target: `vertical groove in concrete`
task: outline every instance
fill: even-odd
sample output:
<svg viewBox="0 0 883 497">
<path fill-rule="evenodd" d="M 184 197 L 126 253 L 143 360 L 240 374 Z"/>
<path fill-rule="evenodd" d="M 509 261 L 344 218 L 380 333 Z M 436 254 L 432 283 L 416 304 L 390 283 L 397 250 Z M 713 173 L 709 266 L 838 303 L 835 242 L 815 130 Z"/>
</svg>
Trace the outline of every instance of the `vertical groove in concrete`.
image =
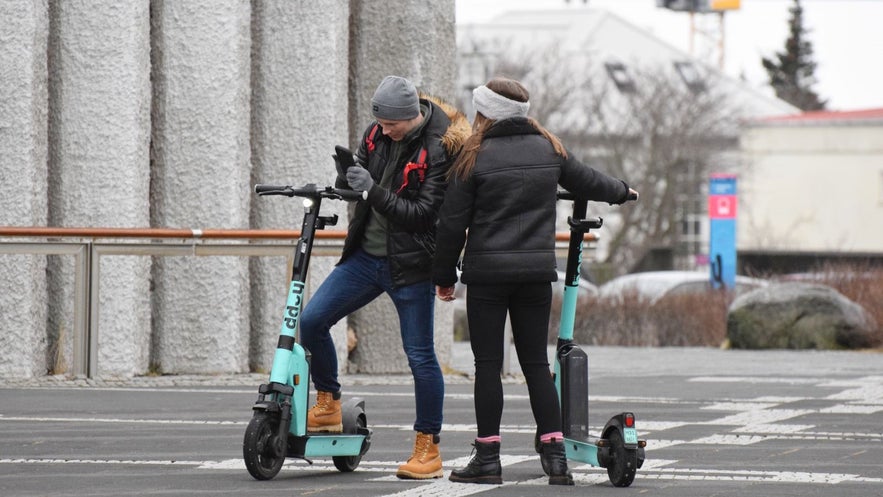
<svg viewBox="0 0 883 497">
<path fill-rule="evenodd" d="M 335 174 L 331 155 L 336 144 L 347 145 L 348 127 L 348 6 L 346 0 L 322 0 L 307 2 L 270 1 L 255 4 L 252 25 L 252 141 L 253 183 L 279 183 L 300 186 L 307 183 L 333 185 Z M 283 258 L 253 258 L 251 265 L 252 289 L 252 323 L 249 363 L 253 370 L 269 369 L 276 346 L 289 275 Z M 303 211 L 301 200 L 296 198 L 255 196 L 252 201 L 253 228 L 300 229 Z M 308 274 L 310 293 L 323 280 L 337 259 L 329 257 L 313 257 Z M 322 205 L 322 215 L 340 214 L 340 223 L 334 229 L 345 229 L 346 218 L 343 204 L 329 200 Z M 333 330 L 341 364 L 346 362 L 345 322 Z"/>
<path fill-rule="evenodd" d="M 45 194 L 47 179 L 47 76 L 46 53 L 48 33 L 48 18 L 46 1 L 16 0 L 0 2 L 0 40 L 0 108 L 0 220 L 0 225 L 28 226 L 45 224 L 48 208 Z M 46 256 L 0 255 L 0 307 L 3 311 L 3 323 L 0 329 L 0 377 L 32 377 L 46 374 L 48 368 L 46 326 Z M 5 22 L 14 18 L 19 22 Z"/>
<path fill-rule="evenodd" d="M 51 4 L 50 19 L 52 30 L 50 48 L 50 147 L 49 224 L 59 226 L 148 226 L 149 136 L 149 51 L 148 0 L 102 0 L 88 3 L 59 2 Z M 99 354 L 99 374 L 128 376 L 145 371 L 150 322 L 148 310 L 149 259 L 142 257 L 109 257 L 102 260 Z M 50 330 L 68 349 L 72 330 L 73 271 L 71 258 L 53 258 L 50 264 L 50 314 L 57 319 L 50 323 Z"/>
<path fill-rule="evenodd" d="M 162 76 L 155 79 L 153 114 L 153 146 L 152 225 L 167 227 L 247 228 L 249 224 L 250 180 L 249 120 L 250 54 L 250 2 L 243 0 L 203 0 L 189 2 L 157 1 L 152 4 L 154 47 L 154 73 Z M 247 259 L 239 257 L 183 258 L 163 257 L 154 259 L 154 307 L 156 367 L 164 373 L 242 372 L 247 370 L 248 306 L 249 285 Z"/>
</svg>

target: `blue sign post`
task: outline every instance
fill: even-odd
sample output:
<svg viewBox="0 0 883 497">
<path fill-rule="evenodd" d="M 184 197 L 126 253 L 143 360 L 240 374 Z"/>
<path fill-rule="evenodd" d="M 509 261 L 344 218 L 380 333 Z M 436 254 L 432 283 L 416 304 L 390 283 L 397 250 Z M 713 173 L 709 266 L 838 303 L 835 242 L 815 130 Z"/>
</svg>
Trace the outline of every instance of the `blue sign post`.
<svg viewBox="0 0 883 497">
<path fill-rule="evenodd" d="M 709 250 L 710 276 L 713 288 L 735 289 L 736 263 L 736 218 L 737 214 L 736 175 L 714 174 L 710 177 L 708 204 L 710 227 Z"/>
</svg>

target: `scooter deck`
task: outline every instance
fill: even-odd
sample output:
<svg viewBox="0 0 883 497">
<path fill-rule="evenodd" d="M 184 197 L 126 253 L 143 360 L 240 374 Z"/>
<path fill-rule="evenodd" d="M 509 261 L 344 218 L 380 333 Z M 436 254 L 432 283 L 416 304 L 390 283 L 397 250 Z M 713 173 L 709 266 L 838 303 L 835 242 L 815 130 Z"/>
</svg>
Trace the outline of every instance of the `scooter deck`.
<svg viewBox="0 0 883 497">
<path fill-rule="evenodd" d="M 597 444 L 598 438 L 590 436 L 586 439 L 574 439 L 566 437 L 564 439 L 566 454 L 568 459 L 589 464 L 596 467 L 601 467 L 598 457 L 599 448 Z"/>
<path fill-rule="evenodd" d="M 367 451 L 365 442 L 370 439 L 370 434 L 311 433 L 305 436 L 290 436 L 288 448 L 287 457 L 298 457 L 302 458 L 319 457 L 350 456 L 360 455 Z"/>
</svg>

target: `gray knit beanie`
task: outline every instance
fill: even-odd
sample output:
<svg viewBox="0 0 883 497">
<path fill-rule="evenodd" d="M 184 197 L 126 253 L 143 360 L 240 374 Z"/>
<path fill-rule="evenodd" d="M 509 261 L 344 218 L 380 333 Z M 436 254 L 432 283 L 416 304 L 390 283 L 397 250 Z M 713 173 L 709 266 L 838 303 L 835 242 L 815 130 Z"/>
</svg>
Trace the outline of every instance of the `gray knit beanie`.
<svg viewBox="0 0 883 497">
<path fill-rule="evenodd" d="M 386 76 L 377 88 L 371 101 L 374 118 L 392 120 L 409 120 L 417 117 L 420 111 L 417 91 L 413 83 L 403 77 L 395 76 Z"/>
</svg>

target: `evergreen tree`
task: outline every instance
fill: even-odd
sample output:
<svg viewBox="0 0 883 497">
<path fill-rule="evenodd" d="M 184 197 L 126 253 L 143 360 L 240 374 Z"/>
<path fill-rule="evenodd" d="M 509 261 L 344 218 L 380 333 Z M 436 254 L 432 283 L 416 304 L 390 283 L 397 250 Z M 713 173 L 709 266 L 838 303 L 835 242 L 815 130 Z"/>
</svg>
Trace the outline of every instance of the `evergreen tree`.
<svg viewBox="0 0 883 497">
<path fill-rule="evenodd" d="M 785 43 L 785 52 L 777 52 L 775 59 L 762 58 L 763 67 L 767 70 L 770 83 L 777 96 L 804 111 L 823 110 L 828 100 L 822 100 L 811 88 L 816 82 L 814 75 L 816 64 L 812 58 L 813 52 L 812 45 L 807 36 L 808 32 L 803 25 L 803 10 L 799 0 L 794 0 L 794 5 L 788 10 L 791 14 L 789 21 L 790 34 Z"/>
</svg>

